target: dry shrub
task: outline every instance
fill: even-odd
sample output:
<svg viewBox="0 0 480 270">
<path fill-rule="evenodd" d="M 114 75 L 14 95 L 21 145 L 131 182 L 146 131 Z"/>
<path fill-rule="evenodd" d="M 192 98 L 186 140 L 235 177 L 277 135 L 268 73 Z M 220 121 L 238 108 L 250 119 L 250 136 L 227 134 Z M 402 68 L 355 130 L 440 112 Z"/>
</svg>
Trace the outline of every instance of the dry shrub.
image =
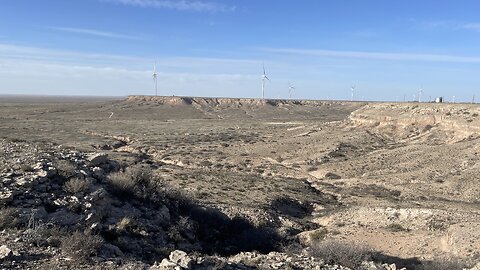
<svg viewBox="0 0 480 270">
<path fill-rule="evenodd" d="M 18 210 L 14 208 L 9 207 L 0 209 L 0 230 L 6 229 L 17 228 L 22 223 Z"/>
<path fill-rule="evenodd" d="M 27 229 L 23 232 L 22 236 L 24 242 L 38 247 L 45 246 L 59 246 L 60 238 L 63 234 L 63 231 L 58 227 L 50 223 L 44 223 L 42 220 L 35 218 L 36 211 L 32 211 L 28 220 Z"/>
<path fill-rule="evenodd" d="M 405 232 L 409 231 L 409 230 L 401 225 L 402 224 L 396 223 L 392 223 L 388 225 L 387 224 L 386 229 L 392 232 Z"/>
<path fill-rule="evenodd" d="M 108 176 L 109 181 L 115 192 L 123 196 L 130 196 L 138 199 L 147 200 L 154 202 L 162 201 L 168 198 L 179 201 L 180 204 L 183 197 L 181 193 L 165 184 L 165 182 L 160 178 L 152 173 L 152 171 L 148 168 L 140 166 L 133 166 L 127 168 L 123 171 L 112 173 Z"/>
<path fill-rule="evenodd" d="M 129 193 L 154 186 L 152 173 L 149 169 L 139 166 L 127 167 L 124 171 L 115 172 L 109 175 L 110 182 L 114 188 L 118 191 L 125 193 Z"/>
<path fill-rule="evenodd" d="M 21 164 L 23 165 L 20 165 L 20 170 L 23 172 L 30 172 L 34 171 L 33 167 L 29 165 L 25 164 Z"/>
<path fill-rule="evenodd" d="M 367 247 L 358 245 L 353 243 L 349 243 L 332 240 L 325 241 L 313 243 L 310 247 L 310 252 L 311 256 L 323 259 L 326 264 L 336 264 L 348 267 L 353 269 L 357 269 L 361 265 L 363 261 L 371 261 L 374 255 L 374 251 Z"/>
<path fill-rule="evenodd" d="M 87 191 L 90 187 L 90 181 L 89 181 L 85 179 L 78 178 L 74 178 L 67 181 L 64 186 L 65 186 L 65 190 L 70 193 L 74 194 Z"/>
<path fill-rule="evenodd" d="M 75 169 L 76 169 L 75 165 L 71 162 L 67 160 L 57 160 L 54 165 L 57 170 L 58 174 L 63 177 L 68 179 L 69 178 L 75 175 Z"/>
<path fill-rule="evenodd" d="M 468 268 L 468 265 L 461 260 L 462 259 L 455 258 L 439 257 L 431 261 L 425 262 L 422 265 L 421 270 L 460 270 Z"/>
<path fill-rule="evenodd" d="M 23 240 L 24 242 L 37 247 L 46 247 L 51 246 L 58 247 L 61 242 L 61 238 L 64 233 L 62 229 L 56 226 L 50 225 L 52 224 L 47 224 L 40 222 L 32 228 L 29 228 L 23 232 Z"/>
<path fill-rule="evenodd" d="M 61 249 L 63 254 L 76 260 L 80 261 L 84 261 L 88 259 L 92 255 L 96 253 L 102 244 L 103 240 L 100 236 L 96 235 L 86 234 L 77 231 L 72 234 L 61 239 Z"/>
<path fill-rule="evenodd" d="M 123 231 L 129 231 L 132 227 L 136 226 L 135 225 L 132 219 L 128 217 L 124 217 L 119 221 L 117 222 L 116 226 L 116 230 L 120 232 Z"/>
<path fill-rule="evenodd" d="M 324 240 L 328 233 L 328 230 L 325 228 L 320 228 L 310 233 L 310 239 L 313 241 L 319 241 Z"/>
</svg>

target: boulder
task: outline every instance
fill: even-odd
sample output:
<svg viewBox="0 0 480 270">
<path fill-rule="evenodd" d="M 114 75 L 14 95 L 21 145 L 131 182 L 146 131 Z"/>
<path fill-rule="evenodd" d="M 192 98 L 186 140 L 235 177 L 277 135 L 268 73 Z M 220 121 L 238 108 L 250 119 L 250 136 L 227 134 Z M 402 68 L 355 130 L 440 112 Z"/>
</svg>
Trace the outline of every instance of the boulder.
<svg viewBox="0 0 480 270">
<path fill-rule="evenodd" d="M 76 224 L 82 220 L 82 216 L 79 215 L 68 211 L 65 209 L 61 209 L 49 215 L 49 219 L 55 224 L 61 226 L 72 226 Z"/>
<path fill-rule="evenodd" d="M 9 249 L 6 245 L 2 245 L 1 247 L 0 245 L 0 260 L 3 260 L 9 258 L 13 254 L 11 249 Z"/>
<path fill-rule="evenodd" d="M 192 258 L 190 258 L 186 252 L 180 250 L 176 250 L 172 252 L 171 252 L 169 256 L 170 261 L 171 261 L 181 266 L 182 268 L 191 269 L 192 265 L 194 261 Z"/>
<path fill-rule="evenodd" d="M 87 199 L 93 202 L 96 202 L 105 198 L 106 196 L 107 198 L 108 192 L 103 188 L 98 188 L 98 189 L 89 194 Z"/>
<path fill-rule="evenodd" d="M 325 172 L 324 178 L 327 179 L 332 180 L 336 180 L 341 179 L 341 176 L 340 176 L 336 174 L 331 172 L 327 172 L 326 174 Z"/>
<path fill-rule="evenodd" d="M 106 174 L 104 170 L 105 169 L 103 169 L 99 167 L 94 167 L 92 170 L 93 173 L 93 177 L 98 180 L 102 181 L 106 178 Z"/>
<path fill-rule="evenodd" d="M 4 190 L 0 191 L 0 205 L 3 205 L 8 203 L 12 201 L 13 199 L 13 195 L 12 191 L 8 190 Z"/>
<path fill-rule="evenodd" d="M 16 185 L 19 186 L 23 186 L 21 187 L 25 186 L 25 187 L 29 185 L 30 183 L 30 181 L 24 177 L 19 177 L 21 178 L 17 178 L 16 181 Z"/>
<path fill-rule="evenodd" d="M 56 169 L 52 167 L 49 167 L 44 170 L 43 169 L 39 170 L 36 174 L 38 177 L 42 177 L 51 178 L 58 174 Z"/>
<path fill-rule="evenodd" d="M 98 166 L 104 164 L 108 162 L 108 155 L 105 153 L 96 153 L 88 156 L 87 159 L 93 166 Z"/>
<path fill-rule="evenodd" d="M 124 255 L 122 251 L 116 246 L 112 244 L 106 243 L 104 245 L 103 243 L 100 253 L 101 255 L 106 258 L 123 257 Z"/>
</svg>

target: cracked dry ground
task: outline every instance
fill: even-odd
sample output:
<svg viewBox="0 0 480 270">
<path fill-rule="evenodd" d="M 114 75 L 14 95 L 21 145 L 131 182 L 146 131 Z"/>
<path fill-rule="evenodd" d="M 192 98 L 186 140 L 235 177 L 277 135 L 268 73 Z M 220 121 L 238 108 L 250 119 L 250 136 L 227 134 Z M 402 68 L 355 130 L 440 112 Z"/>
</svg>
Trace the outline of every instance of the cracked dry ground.
<svg viewBox="0 0 480 270">
<path fill-rule="evenodd" d="M 282 224 L 281 228 L 292 231 L 308 243 L 311 229 L 326 231 L 325 239 L 340 239 L 368 245 L 387 255 L 404 259 L 430 259 L 440 256 L 457 256 L 469 261 L 478 258 L 480 247 L 480 189 L 477 181 L 479 169 L 478 145 L 479 139 L 475 137 L 448 143 L 414 137 L 407 139 L 399 139 L 367 127 L 358 126 L 349 119 L 349 114 L 367 105 L 363 103 L 333 102 L 313 104 L 262 104 L 218 103 L 166 102 L 162 99 L 129 98 L 121 101 L 54 103 L 5 103 L 0 106 L 0 138 L 25 141 L 34 144 L 52 143 L 85 152 L 101 151 L 118 161 L 128 164 L 141 157 L 156 167 L 155 173 L 172 185 L 182 189 L 202 204 L 217 208 L 229 216 L 241 215 L 255 224 Z"/>
</svg>

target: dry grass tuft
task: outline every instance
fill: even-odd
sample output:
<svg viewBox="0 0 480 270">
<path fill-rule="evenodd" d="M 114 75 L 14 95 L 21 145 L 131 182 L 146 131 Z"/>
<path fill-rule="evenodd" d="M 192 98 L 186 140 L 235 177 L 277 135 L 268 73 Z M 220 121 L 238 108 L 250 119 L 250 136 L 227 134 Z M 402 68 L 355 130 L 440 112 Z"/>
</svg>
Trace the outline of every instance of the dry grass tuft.
<svg viewBox="0 0 480 270">
<path fill-rule="evenodd" d="M 68 180 L 64 185 L 66 191 L 70 193 L 74 194 L 87 191 L 90 187 L 90 181 L 89 181 L 85 179 L 78 178 L 75 178 Z"/>
<path fill-rule="evenodd" d="M 316 231 L 310 233 L 310 239 L 313 241 L 320 241 L 324 240 L 328 232 L 326 228 L 322 228 L 315 230 Z"/>
<path fill-rule="evenodd" d="M 21 221 L 18 210 L 14 208 L 8 207 L 0 209 L 0 230 L 15 228 L 17 228 L 21 223 Z"/>
<path fill-rule="evenodd" d="M 110 182 L 115 189 L 119 192 L 127 194 L 129 193 L 131 194 L 136 192 L 134 191 L 140 191 L 148 189 L 155 188 L 156 186 L 152 173 L 149 169 L 139 166 L 132 166 L 134 167 L 129 167 L 123 171 L 115 172 L 109 175 Z"/>
<path fill-rule="evenodd" d="M 358 269 L 363 261 L 371 261 L 374 255 L 374 251 L 368 247 L 362 246 L 352 243 L 346 243 L 338 241 L 332 240 L 317 242 L 312 244 L 310 248 L 310 252 L 311 256 L 323 259 L 327 264 L 337 264 L 348 267 L 354 269 Z"/>
<path fill-rule="evenodd" d="M 61 249 L 63 254 L 74 259 L 78 261 L 85 261 L 92 255 L 96 253 L 102 244 L 103 240 L 100 236 L 96 235 L 87 234 L 76 231 L 72 234 L 63 238 L 61 241 Z"/>
<path fill-rule="evenodd" d="M 452 258 L 440 257 L 428 262 L 423 263 L 421 269 L 422 270 L 460 270 L 468 268 L 468 265 L 465 263 L 460 259 L 456 258 Z"/>
<path fill-rule="evenodd" d="M 392 232 L 406 232 L 410 230 L 406 228 L 401 225 L 402 224 L 396 223 L 392 223 L 388 225 L 387 224 L 386 229 Z"/>
<path fill-rule="evenodd" d="M 54 167 L 56 168 L 59 175 L 62 176 L 67 179 L 75 175 L 75 170 L 76 168 L 73 163 L 67 160 L 59 160 L 55 162 Z"/>
</svg>

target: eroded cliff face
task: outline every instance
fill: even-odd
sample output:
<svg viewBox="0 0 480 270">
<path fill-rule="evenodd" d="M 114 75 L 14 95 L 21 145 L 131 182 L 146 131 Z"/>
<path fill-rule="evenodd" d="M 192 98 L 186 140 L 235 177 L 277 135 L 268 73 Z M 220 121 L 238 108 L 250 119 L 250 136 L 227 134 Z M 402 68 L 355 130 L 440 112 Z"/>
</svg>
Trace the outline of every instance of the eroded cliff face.
<svg viewBox="0 0 480 270">
<path fill-rule="evenodd" d="M 365 105 L 367 103 L 359 102 L 307 100 L 235 98 L 185 97 L 173 96 L 129 96 L 126 100 L 116 103 L 111 111 L 114 112 L 116 107 L 123 110 L 117 113 L 119 117 L 128 108 L 135 111 L 127 116 L 131 118 L 132 114 L 143 118 L 147 115 L 156 119 L 240 119 L 300 119 L 304 120 L 309 119 L 316 119 L 322 121 L 339 121 L 343 120 L 353 111 Z M 157 113 L 161 110 L 161 114 Z"/>
<path fill-rule="evenodd" d="M 428 141 L 442 143 L 453 143 L 467 139 L 478 137 L 480 133 L 480 106 L 472 104 L 439 104 L 423 103 L 419 104 L 411 103 L 378 103 L 374 104 L 369 104 L 355 111 L 350 115 L 349 120 L 351 124 L 357 127 L 365 127 L 370 128 L 374 132 L 398 141 L 411 140 Z"/>
</svg>

